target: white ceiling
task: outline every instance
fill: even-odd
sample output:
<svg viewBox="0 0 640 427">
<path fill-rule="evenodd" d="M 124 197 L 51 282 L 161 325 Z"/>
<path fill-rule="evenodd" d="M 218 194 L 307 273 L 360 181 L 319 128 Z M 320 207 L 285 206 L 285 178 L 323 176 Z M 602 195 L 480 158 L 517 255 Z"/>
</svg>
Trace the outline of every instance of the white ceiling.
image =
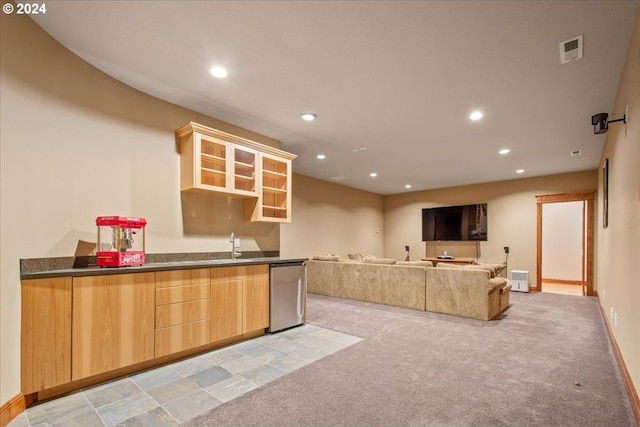
<svg viewBox="0 0 640 427">
<path fill-rule="evenodd" d="M 594 135 L 590 120 L 592 113 L 611 112 L 639 2 L 633 1 L 48 1 L 46 14 L 32 17 L 39 25 L 70 50 L 118 80 L 154 96 L 283 141 L 282 149 L 298 154 L 293 171 L 324 180 L 343 177 L 338 183 L 380 194 L 387 194 L 594 169 L 598 166 L 605 135 Z M 584 59 L 560 65 L 559 42 L 584 34 Z M 214 64 L 226 67 L 230 75 L 224 80 L 214 79 L 208 72 Z M 484 111 L 485 119 L 472 123 L 467 117 L 474 108 Z M 319 118 L 310 124 L 299 119 L 302 112 L 315 112 Z M 499 148 L 511 148 L 508 156 L 498 156 Z M 583 151 L 580 157 L 569 156 L 574 149 Z M 325 160 L 315 159 L 320 152 L 327 156 Z M 525 169 L 525 174 L 515 175 L 515 169 Z"/>
</svg>

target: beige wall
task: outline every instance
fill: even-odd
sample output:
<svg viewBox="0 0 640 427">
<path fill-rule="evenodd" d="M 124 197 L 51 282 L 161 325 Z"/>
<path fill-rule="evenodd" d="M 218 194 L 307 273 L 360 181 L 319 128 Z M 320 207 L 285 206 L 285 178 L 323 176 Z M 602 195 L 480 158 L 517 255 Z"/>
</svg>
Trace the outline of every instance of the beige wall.
<svg viewBox="0 0 640 427">
<path fill-rule="evenodd" d="M 640 394 L 640 211 L 640 10 L 636 17 L 635 26 L 629 45 L 626 60 L 612 113 L 623 112 L 628 104 L 630 118 L 628 123 L 612 123 L 607 134 L 601 162 L 608 157 L 610 162 L 609 213 L 609 226 L 605 230 L 602 226 L 602 210 L 598 211 L 597 242 L 597 279 L 599 286 L 600 303 L 608 316 L 612 308 L 617 315 L 617 326 L 613 319 L 608 319 L 636 389 Z M 602 195 L 602 185 L 600 181 L 599 188 Z"/>
<path fill-rule="evenodd" d="M 469 256 L 475 257 L 475 243 L 468 244 L 454 244 L 436 243 L 436 252 L 429 243 L 429 254 L 425 244 L 421 240 L 421 209 L 430 207 L 484 203 L 488 203 L 488 241 L 480 243 L 480 260 L 491 263 L 499 263 L 505 261 L 504 246 L 510 246 L 508 269 L 529 270 L 530 284 L 535 286 L 536 278 L 537 201 L 535 196 L 581 191 L 594 191 L 597 187 L 597 172 L 592 170 L 584 172 L 473 185 L 386 196 L 384 200 L 384 226 L 385 230 L 384 251 L 386 257 L 399 259 L 404 257 L 404 245 L 410 245 L 412 259 L 440 254 L 445 250 L 451 255 L 460 257 Z"/>
<path fill-rule="evenodd" d="M 80 59 L 52 39 L 26 16 L 1 14 L 0 197 L 1 256 L 0 291 L 0 405 L 19 393 L 20 304 L 19 259 L 74 255 L 78 240 L 96 241 L 95 217 L 102 215 L 127 215 L 147 217 L 146 249 L 148 253 L 230 251 L 229 234 L 234 231 L 242 240 L 242 250 L 277 250 L 280 245 L 280 225 L 244 222 L 241 200 L 193 194 L 181 194 L 179 188 L 179 156 L 173 131 L 191 120 L 212 126 L 273 146 L 279 146 L 278 142 L 143 94 L 109 77 Z"/>
<path fill-rule="evenodd" d="M 281 257 L 298 256 L 311 257 L 315 255 L 365 253 L 383 257 L 384 226 L 383 228 L 382 196 L 333 183 L 318 180 L 300 175 L 295 175 L 293 186 L 293 220 L 291 224 L 283 225 L 281 229 Z"/>
</svg>

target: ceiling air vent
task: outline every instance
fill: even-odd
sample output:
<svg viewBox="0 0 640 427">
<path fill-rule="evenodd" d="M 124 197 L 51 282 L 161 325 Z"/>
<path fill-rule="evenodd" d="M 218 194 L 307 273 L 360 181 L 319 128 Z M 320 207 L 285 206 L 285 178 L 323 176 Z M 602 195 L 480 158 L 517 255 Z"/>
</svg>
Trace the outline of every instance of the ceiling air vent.
<svg viewBox="0 0 640 427">
<path fill-rule="evenodd" d="M 583 35 L 578 36 L 560 43 L 559 42 L 561 64 L 563 64 L 579 59 L 583 58 Z"/>
</svg>

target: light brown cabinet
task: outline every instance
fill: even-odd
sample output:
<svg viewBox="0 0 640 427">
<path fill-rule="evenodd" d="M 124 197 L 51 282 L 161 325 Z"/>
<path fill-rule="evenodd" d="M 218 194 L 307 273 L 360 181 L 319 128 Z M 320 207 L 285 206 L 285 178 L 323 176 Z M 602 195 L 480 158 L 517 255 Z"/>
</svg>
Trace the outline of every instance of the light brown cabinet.
<svg viewBox="0 0 640 427">
<path fill-rule="evenodd" d="M 280 222 L 284 223 L 291 222 L 291 162 L 296 156 L 290 153 L 192 122 L 176 130 L 176 135 L 179 141 L 181 157 L 181 191 L 185 191 L 225 195 L 244 199 L 245 220 L 252 221 Z"/>
<path fill-rule="evenodd" d="M 269 326 L 269 264 L 212 267 L 137 273 L 22 280 L 21 380 L 23 393 L 28 394 L 50 389 L 76 381 L 83 386 L 94 381 L 93 377 L 105 379 L 105 374 L 143 362 L 142 366 L 152 366 L 155 358 L 176 354 L 175 358 L 188 353 L 259 335 Z"/>
<path fill-rule="evenodd" d="M 149 360 L 154 357 L 154 327 L 155 273 L 141 273 L 79 277 L 73 278 L 73 294 L 71 334 L 72 338 L 72 380 L 77 380 Z"/>
<path fill-rule="evenodd" d="M 23 395 L 71 382 L 71 327 L 72 281 L 71 277 L 23 280 L 21 284 L 21 321 L 22 325 L 21 344 L 21 387 Z"/>
<path fill-rule="evenodd" d="M 213 342 L 265 329 L 269 326 L 269 265 L 251 265 L 247 266 L 225 267 L 211 269 L 211 281 L 212 297 L 211 338 Z"/>
<path fill-rule="evenodd" d="M 268 265 L 259 265 L 257 266 L 247 266 L 243 281 L 243 332 L 246 333 L 270 327 L 269 326 L 269 269 Z"/>
<path fill-rule="evenodd" d="M 291 162 L 292 161 L 260 153 L 259 195 L 257 200 L 249 200 L 245 201 L 245 219 L 249 221 L 291 222 Z"/>
<path fill-rule="evenodd" d="M 210 340 L 210 272 L 208 268 L 198 269 L 162 271 L 156 273 L 155 344 L 155 357 L 158 357 L 208 344 Z"/>
</svg>

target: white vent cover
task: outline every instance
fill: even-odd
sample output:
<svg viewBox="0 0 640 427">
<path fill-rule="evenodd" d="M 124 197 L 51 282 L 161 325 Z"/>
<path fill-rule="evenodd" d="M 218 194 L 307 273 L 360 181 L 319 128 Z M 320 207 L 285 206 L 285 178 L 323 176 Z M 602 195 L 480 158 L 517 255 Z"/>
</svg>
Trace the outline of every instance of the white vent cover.
<svg viewBox="0 0 640 427">
<path fill-rule="evenodd" d="M 583 58 L 583 35 L 578 36 L 560 43 L 559 42 L 561 64 L 563 64 L 579 59 Z"/>
</svg>

